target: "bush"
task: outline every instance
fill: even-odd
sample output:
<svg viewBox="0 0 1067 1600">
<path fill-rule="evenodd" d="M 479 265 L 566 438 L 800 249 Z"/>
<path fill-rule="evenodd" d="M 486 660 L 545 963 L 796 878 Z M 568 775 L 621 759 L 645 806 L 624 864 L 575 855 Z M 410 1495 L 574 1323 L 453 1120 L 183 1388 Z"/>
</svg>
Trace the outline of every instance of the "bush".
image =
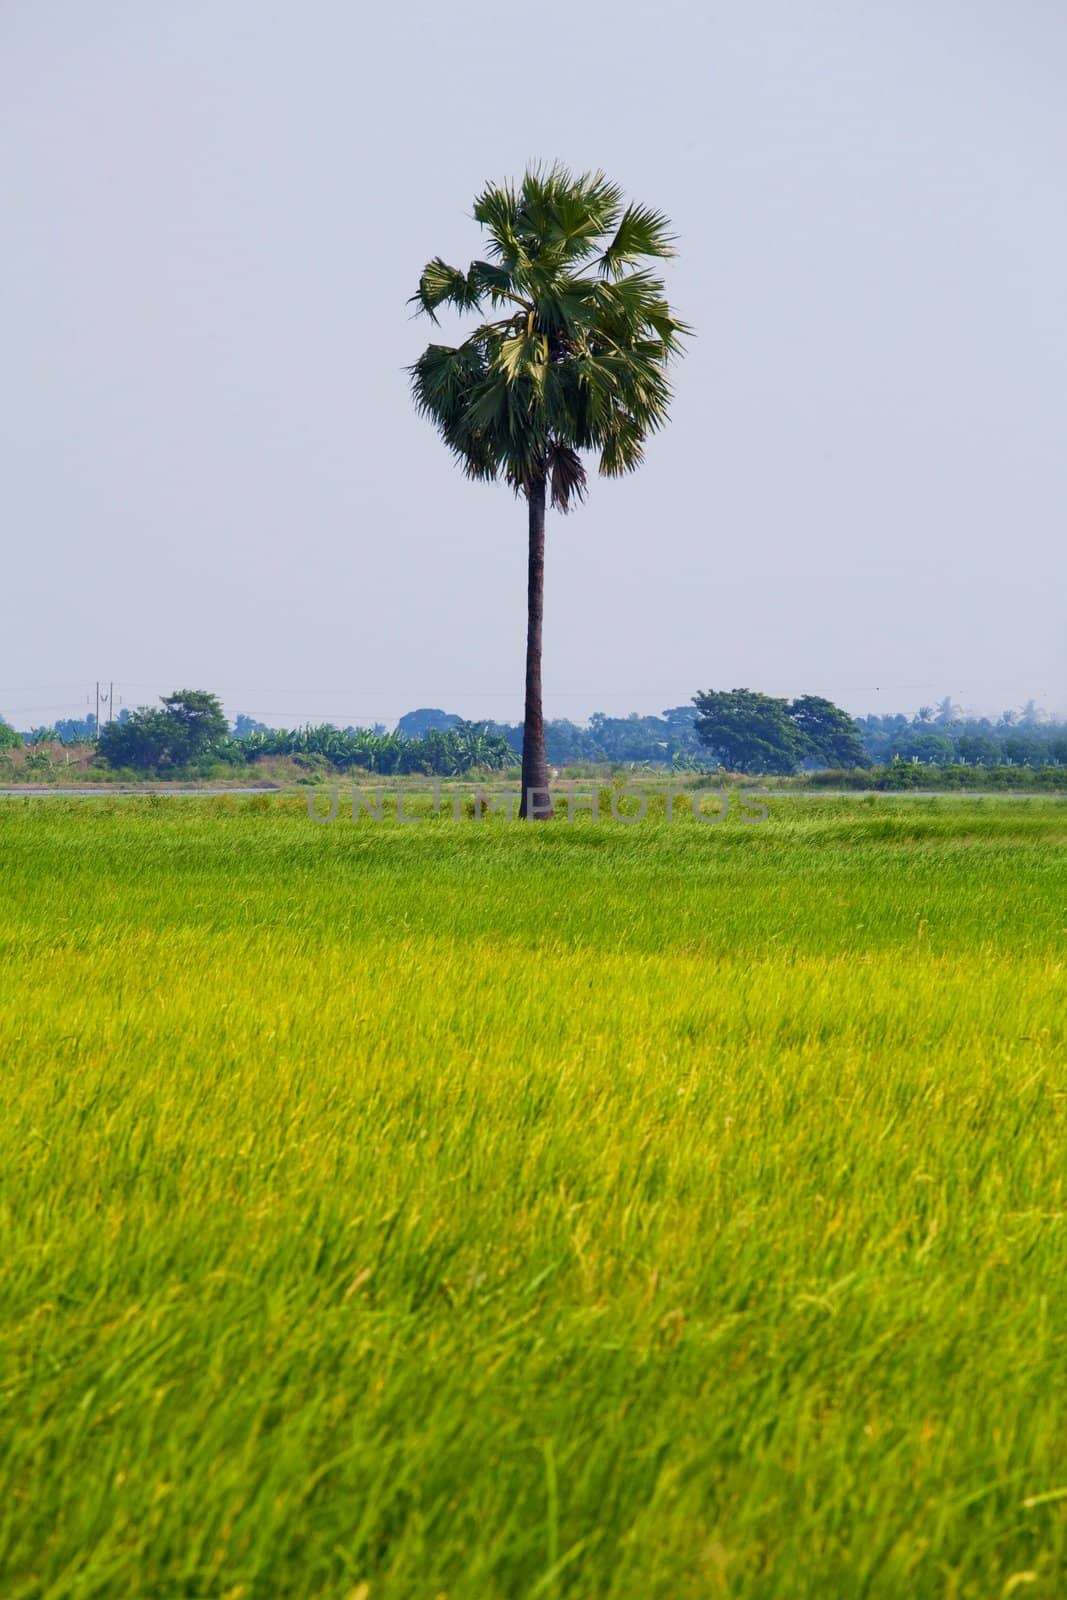
<svg viewBox="0 0 1067 1600">
<path fill-rule="evenodd" d="M 997 765 L 980 767 L 961 764 L 925 765 L 921 763 L 897 762 L 889 765 L 859 771 L 850 769 L 828 770 L 810 774 L 805 780 L 803 787 L 847 790 L 870 789 L 891 792 L 905 792 L 911 790 L 1036 790 L 1067 791 L 1067 769 L 1053 766 L 1031 767 Z"/>
</svg>

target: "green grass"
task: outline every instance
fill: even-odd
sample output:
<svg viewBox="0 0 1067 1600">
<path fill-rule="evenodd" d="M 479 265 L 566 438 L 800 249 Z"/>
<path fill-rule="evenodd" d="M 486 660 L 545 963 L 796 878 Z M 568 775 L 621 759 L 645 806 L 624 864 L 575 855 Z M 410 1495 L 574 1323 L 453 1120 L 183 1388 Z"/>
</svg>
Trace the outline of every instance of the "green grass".
<svg viewBox="0 0 1067 1600">
<path fill-rule="evenodd" d="M 1063 1594 L 1066 1527 L 1063 958 L 1065 802 L 776 799 L 764 825 L 471 823 L 313 825 L 300 799 L 0 801 L 3 1296 L 0 1314 L 0 1569 L 5 1600 L 327 1597 L 338 1600 L 692 1600 L 700 1597 L 970 1597 Z"/>
</svg>

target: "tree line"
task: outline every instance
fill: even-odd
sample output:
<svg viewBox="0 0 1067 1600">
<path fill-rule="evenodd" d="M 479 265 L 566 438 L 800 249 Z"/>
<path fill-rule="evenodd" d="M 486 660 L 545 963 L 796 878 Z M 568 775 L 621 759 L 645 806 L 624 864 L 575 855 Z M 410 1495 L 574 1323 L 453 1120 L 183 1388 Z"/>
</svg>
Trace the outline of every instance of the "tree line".
<svg viewBox="0 0 1067 1600">
<path fill-rule="evenodd" d="M 840 769 L 909 764 L 981 767 L 1067 765 L 1067 722 L 1046 716 L 1032 703 L 992 718 L 969 715 L 947 700 L 936 708 L 923 707 L 916 713 L 852 717 L 818 696 L 802 696 L 792 701 L 771 699 L 748 689 L 700 694 L 692 704 L 666 709 L 661 716 L 631 714 L 615 718 L 596 712 L 584 727 L 566 719 L 545 721 L 547 757 L 554 766 L 577 764 L 719 765 L 748 772 L 786 773 L 823 767 Z M 459 719 L 440 710 L 424 708 L 401 719 L 400 727 L 450 726 Z M 485 726 L 504 737 L 516 753 L 521 747 L 523 725 L 490 721 Z"/>
<path fill-rule="evenodd" d="M 947 697 L 936 707 L 923 706 L 916 715 L 867 715 L 856 720 L 866 753 L 875 764 L 886 765 L 904 762 L 939 766 L 1028 767 L 1067 765 L 1067 722 L 1047 716 L 1031 701 L 1019 709 L 1007 709 L 994 718 L 969 715 Z"/>
<path fill-rule="evenodd" d="M 563 718 L 545 723 L 546 758 L 553 766 L 634 765 L 685 771 L 725 769 L 759 774 L 908 766 L 975 768 L 1067 766 L 1067 724 L 1045 717 L 1033 703 L 995 718 L 966 717 L 949 699 L 915 713 L 853 718 L 827 699 L 809 695 L 788 700 L 737 689 L 699 692 L 690 704 L 666 709 L 661 715 L 612 717 L 596 712 L 584 726 Z M 178 773 L 249 764 L 266 757 L 293 757 L 302 763 L 391 775 L 417 774 L 457 776 L 472 770 L 499 771 L 519 763 L 524 725 L 465 719 L 437 708 L 421 708 L 400 718 L 394 730 L 323 724 L 276 730 L 243 713 L 230 726 L 217 697 L 206 691 L 182 690 L 165 697 L 159 706 L 126 710 L 97 733 L 92 716 L 18 733 L 0 719 L 0 747 L 90 744 L 107 767 L 137 772 Z"/>
<path fill-rule="evenodd" d="M 663 765 L 684 770 L 726 769 L 756 773 L 791 773 L 801 764 L 842 767 L 867 764 L 855 724 L 845 711 L 818 697 L 806 696 L 789 703 L 744 688 L 730 691 L 701 691 L 690 704 L 666 709 L 660 717 L 634 714 L 617 719 L 595 712 L 585 728 L 565 719 L 545 723 L 547 758 L 556 766 L 575 763 Z M 516 752 L 522 747 L 523 725 L 489 723 L 490 729 L 502 735 Z"/>
<path fill-rule="evenodd" d="M 380 774 L 415 774 L 457 776 L 473 768 L 498 770 L 512 763 L 512 752 L 504 740 L 488 732 L 486 726 L 462 721 L 447 729 L 429 728 L 422 737 L 410 738 L 401 733 L 324 724 L 293 729 L 271 729 L 242 715 L 231 730 L 218 698 L 206 691 L 181 690 L 163 698 L 160 708 L 142 707 L 102 729 L 96 742 L 98 754 L 109 767 L 154 772 L 188 772 L 224 764 L 243 765 L 268 757 L 296 757 L 306 765 L 325 764 L 341 770 L 352 767 Z"/>
</svg>

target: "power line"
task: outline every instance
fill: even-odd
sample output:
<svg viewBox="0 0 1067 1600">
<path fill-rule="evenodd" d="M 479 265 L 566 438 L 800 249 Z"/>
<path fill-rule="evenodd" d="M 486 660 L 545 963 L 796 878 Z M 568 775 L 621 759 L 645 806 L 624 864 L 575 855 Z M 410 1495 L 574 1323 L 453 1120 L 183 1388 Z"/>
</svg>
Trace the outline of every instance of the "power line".
<svg viewBox="0 0 1067 1600">
<path fill-rule="evenodd" d="M 309 686 L 225 683 L 216 686 L 215 693 L 317 694 L 342 695 L 347 691 L 332 684 Z M 882 683 L 878 685 L 822 685 L 840 692 L 875 692 L 939 687 L 935 680 L 917 683 Z M 584 687 L 555 691 L 562 695 L 594 693 L 605 694 L 651 694 L 658 695 L 676 693 L 677 689 L 663 690 L 631 685 L 627 687 Z M 49 692 L 73 688 L 82 693 L 81 685 L 72 680 L 65 684 L 40 685 L 0 686 L 0 694 Z M 440 694 L 477 694 L 498 696 L 509 693 L 504 690 L 487 690 L 480 685 L 473 688 L 439 687 L 434 692 Z M 150 681 L 123 680 L 129 689 L 152 689 L 165 680 L 161 677 Z"/>
</svg>

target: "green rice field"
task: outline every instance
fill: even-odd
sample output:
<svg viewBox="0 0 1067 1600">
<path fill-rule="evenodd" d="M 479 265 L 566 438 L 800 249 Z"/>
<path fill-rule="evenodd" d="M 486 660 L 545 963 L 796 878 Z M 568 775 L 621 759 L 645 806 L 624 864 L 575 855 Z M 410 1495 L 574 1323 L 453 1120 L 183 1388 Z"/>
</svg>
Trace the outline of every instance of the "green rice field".
<svg viewBox="0 0 1067 1600">
<path fill-rule="evenodd" d="M 529 825 L 443 813 L 418 824 L 310 820 L 302 796 L 194 798 L 0 799 L 0 1225 L 0 1591 L 7 1600 L 638 1600 L 1055 1597 L 1067 1594 L 1067 1322 L 1065 973 L 1067 800 L 772 797 L 765 822 L 672 820 Z"/>
</svg>

